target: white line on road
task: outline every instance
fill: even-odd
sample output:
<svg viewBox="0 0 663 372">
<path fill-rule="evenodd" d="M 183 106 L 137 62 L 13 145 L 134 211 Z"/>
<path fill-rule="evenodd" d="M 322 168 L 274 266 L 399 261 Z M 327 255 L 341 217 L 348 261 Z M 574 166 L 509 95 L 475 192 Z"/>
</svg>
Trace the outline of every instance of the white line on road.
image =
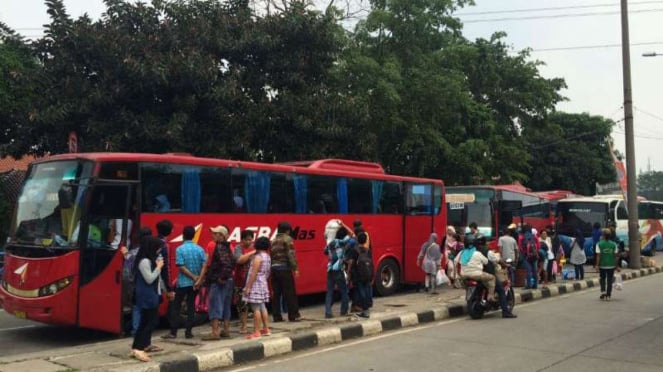
<svg viewBox="0 0 663 372">
<path fill-rule="evenodd" d="M 25 326 L 15 327 L 10 328 L 6 328 L 0 329 L 0 332 L 7 331 L 17 330 L 22 329 L 33 328 L 38 326 L 36 325 L 29 325 Z"/>
</svg>

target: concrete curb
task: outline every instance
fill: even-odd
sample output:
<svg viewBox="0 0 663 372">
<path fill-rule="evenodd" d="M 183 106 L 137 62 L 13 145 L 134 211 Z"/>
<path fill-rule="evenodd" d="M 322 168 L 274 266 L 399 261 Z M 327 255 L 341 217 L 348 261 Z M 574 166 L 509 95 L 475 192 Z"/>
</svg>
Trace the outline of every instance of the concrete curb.
<svg viewBox="0 0 663 372">
<path fill-rule="evenodd" d="M 143 365 L 141 369 L 134 365 L 130 370 L 173 372 L 184 371 L 207 371 L 260 360 L 297 351 L 304 350 L 368 336 L 376 335 L 380 333 L 468 315 L 466 306 L 455 304 L 418 312 L 400 314 L 385 318 L 361 321 L 292 334 L 284 337 L 263 338 L 256 341 L 212 351 L 185 353 L 178 353 L 167 360 Z M 515 294 L 516 304 L 554 297 L 599 286 L 599 278 L 561 284 L 550 285 L 546 288 L 531 290 L 523 290 Z M 662 272 L 663 266 L 622 273 L 617 273 L 624 281 Z M 111 369 L 118 372 L 129 370 L 125 368 Z"/>
</svg>

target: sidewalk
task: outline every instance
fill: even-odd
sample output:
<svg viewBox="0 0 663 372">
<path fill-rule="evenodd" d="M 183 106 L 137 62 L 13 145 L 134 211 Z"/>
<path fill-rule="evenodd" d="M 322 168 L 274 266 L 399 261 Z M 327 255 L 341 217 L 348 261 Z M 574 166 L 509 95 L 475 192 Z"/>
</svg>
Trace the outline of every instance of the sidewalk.
<svg viewBox="0 0 663 372">
<path fill-rule="evenodd" d="M 246 340 L 244 336 L 239 334 L 236 322 L 232 321 L 231 338 L 217 341 L 201 341 L 200 337 L 210 331 L 209 325 L 194 328 L 194 338 L 188 340 L 183 337 L 183 330 L 175 340 L 164 340 L 159 337 L 167 331 L 162 329 L 155 332 L 153 340 L 155 344 L 163 347 L 165 351 L 152 354 L 154 361 L 150 363 L 141 363 L 129 357 L 131 338 L 126 338 L 82 346 L 0 358 L 0 371 L 20 372 L 25 371 L 55 372 L 69 370 L 96 371 L 206 371 L 259 360 L 296 351 L 337 343 L 345 340 L 372 335 L 387 331 L 455 317 L 466 316 L 464 290 L 444 287 L 437 296 L 422 292 L 375 298 L 370 320 L 350 316 L 340 317 L 338 301 L 333 308 L 335 318 L 324 319 L 324 304 L 305 307 L 300 310 L 303 318 L 301 322 L 292 322 L 269 323 L 273 335 L 255 340 Z M 586 266 L 585 281 L 558 280 L 546 288 L 535 290 L 516 289 L 516 303 L 520 303 L 555 296 L 598 286 L 598 273 Z M 620 272 L 625 280 L 662 272 L 663 266 L 637 270 L 624 269 Z"/>
</svg>

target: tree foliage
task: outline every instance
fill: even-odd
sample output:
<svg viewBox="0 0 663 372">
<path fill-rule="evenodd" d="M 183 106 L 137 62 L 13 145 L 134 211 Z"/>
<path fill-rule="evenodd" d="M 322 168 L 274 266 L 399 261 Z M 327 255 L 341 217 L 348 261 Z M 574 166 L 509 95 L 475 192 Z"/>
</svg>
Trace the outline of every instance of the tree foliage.
<svg viewBox="0 0 663 372">
<path fill-rule="evenodd" d="M 61 0 L 46 0 L 51 20 L 43 37 L 30 45 L 2 26 L 0 100 L 3 152 L 12 154 L 64 152 L 69 131 L 78 133 L 83 151 L 186 152 L 198 155 L 273 162 L 332 157 L 377 161 L 392 173 L 445 179 L 448 184 L 505 183 L 520 181 L 536 189 L 567 188 L 580 192 L 610 176 L 611 161 L 603 150 L 611 125 L 603 118 L 554 112 L 564 80 L 543 78 L 539 73 L 540 62 L 532 61 L 527 50 L 514 54 L 499 31 L 488 39 L 467 40 L 462 33 L 462 24 L 453 14 L 459 8 L 471 4 L 471 0 L 371 0 L 369 14 L 350 32 L 342 28 L 342 19 L 350 13 L 330 5 L 321 13 L 304 0 L 153 0 L 149 3 L 105 0 L 107 10 L 98 21 L 85 16 L 71 19 Z"/>
<path fill-rule="evenodd" d="M 649 171 L 638 174 L 637 181 L 638 194 L 652 200 L 663 200 L 663 172 L 659 171 Z"/>
</svg>

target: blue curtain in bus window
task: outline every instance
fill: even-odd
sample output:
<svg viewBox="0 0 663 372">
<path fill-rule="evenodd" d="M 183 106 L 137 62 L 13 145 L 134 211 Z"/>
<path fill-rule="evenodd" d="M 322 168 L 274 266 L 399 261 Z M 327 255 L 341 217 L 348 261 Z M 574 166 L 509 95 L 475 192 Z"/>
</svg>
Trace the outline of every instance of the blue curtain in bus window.
<svg viewBox="0 0 663 372">
<path fill-rule="evenodd" d="M 268 209 L 270 189 L 270 173 L 259 171 L 249 171 L 246 178 L 245 185 L 246 208 L 249 213 L 266 213 Z"/>
<path fill-rule="evenodd" d="M 307 178 L 305 175 L 301 175 L 295 174 L 293 179 L 294 183 L 295 199 L 295 213 L 308 213 L 307 202 L 307 189 L 308 191 L 307 182 Z"/>
<path fill-rule="evenodd" d="M 339 178 L 337 181 L 337 194 L 338 208 L 338 212 L 344 214 L 348 213 L 348 195 L 347 178 Z"/>
<path fill-rule="evenodd" d="M 190 169 L 184 169 L 182 174 L 181 185 L 181 189 L 182 211 L 186 213 L 200 213 L 201 193 L 200 173 L 198 169 Z"/>
<path fill-rule="evenodd" d="M 384 182 L 382 181 L 377 181 L 373 180 L 375 181 L 371 181 L 372 187 L 372 213 L 379 213 L 379 209 L 382 192 Z"/>
</svg>

